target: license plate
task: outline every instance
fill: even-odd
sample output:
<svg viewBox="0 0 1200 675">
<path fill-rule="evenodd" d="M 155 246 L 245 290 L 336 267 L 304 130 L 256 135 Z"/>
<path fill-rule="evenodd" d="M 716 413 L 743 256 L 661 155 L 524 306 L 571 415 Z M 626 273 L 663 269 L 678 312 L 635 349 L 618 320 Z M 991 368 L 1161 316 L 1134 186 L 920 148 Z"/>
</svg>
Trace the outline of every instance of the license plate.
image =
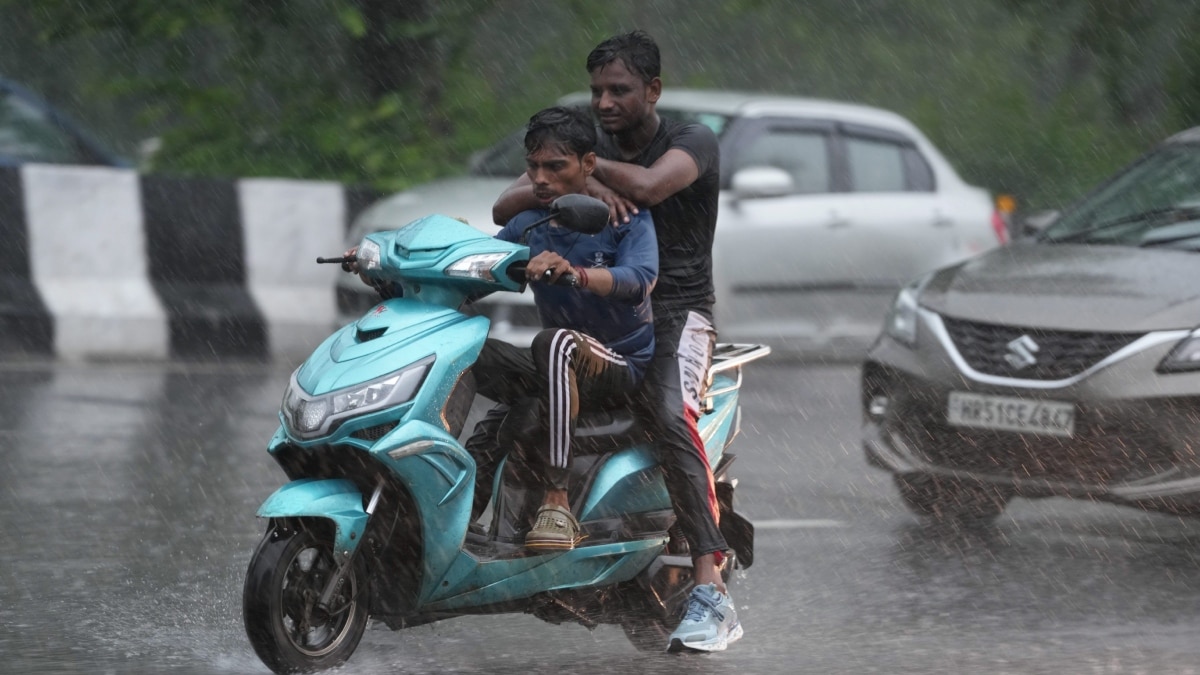
<svg viewBox="0 0 1200 675">
<path fill-rule="evenodd" d="M 1039 399 L 970 394 L 963 392 L 950 392 L 946 419 L 951 424 L 957 426 L 1071 437 L 1074 431 L 1075 409 L 1073 403 Z"/>
</svg>

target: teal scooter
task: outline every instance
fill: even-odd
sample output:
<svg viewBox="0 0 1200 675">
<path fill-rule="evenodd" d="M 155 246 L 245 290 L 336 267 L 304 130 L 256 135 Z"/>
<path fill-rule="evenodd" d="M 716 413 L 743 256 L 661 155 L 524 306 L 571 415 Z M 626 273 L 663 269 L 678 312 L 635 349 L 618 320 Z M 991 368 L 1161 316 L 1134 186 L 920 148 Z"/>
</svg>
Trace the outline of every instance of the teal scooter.
<svg viewBox="0 0 1200 675">
<path fill-rule="evenodd" d="M 356 250 L 357 267 L 377 284 L 396 291 L 355 322 L 335 332 L 293 373 L 282 402 L 279 427 L 267 449 L 290 479 L 258 508 L 267 528 L 250 561 L 243 589 L 243 617 L 248 638 L 264 664 L 279 674 L 332 668 L 351 658 L 371 618 L 395 630 L 468 614 L 530 613 L 551 623 L 618 624 L 639 649 L 663 650 L 690 588 L 691 562 L 681 537 L 672 537 L 674 517 L 661 472 L 630 410 L 605 410 L 579 416 L 569 498 L 586 537 L 574 550 L 534 553 L 503 532 L 521 532 L 522 490 L 507 488 L 514 471 L 498 471 L 490 528 L 471 523 L 476 465 L 459 439 L 476 395 L 472 369 L 490 329 L 488 318 L 464 313 L 472 301 L 495 291 L 522 292 L 528 247 L 492 238 L 457 220 L 433 214 L 396 230 L 368 235 Z M 726 475 L 734 456 L 725 450 L 740 428 L 738 397 L 743 365 L 770 352 L 759 345 L 717 345 L 699 429 L 716 476 L 722 530 L 733 552 L 725 559 L 722 574 L 753 563 L 753 526 L 733 510 L 734 481 Z M 570 194 L 555 201 L 551 215 L 560 226 L 591 234 L 608 225 L 608 209 L 601 201 Z"/>
</svg>

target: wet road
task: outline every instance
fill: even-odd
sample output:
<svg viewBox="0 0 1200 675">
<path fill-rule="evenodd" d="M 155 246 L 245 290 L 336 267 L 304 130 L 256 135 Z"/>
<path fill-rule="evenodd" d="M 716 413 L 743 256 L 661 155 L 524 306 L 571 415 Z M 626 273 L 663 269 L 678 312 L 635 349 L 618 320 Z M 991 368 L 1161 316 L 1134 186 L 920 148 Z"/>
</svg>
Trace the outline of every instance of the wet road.
<svg viewBox="0 0 1200 675">
<path fill-rule="evenodd" d="M 526 616 L 472 617 L 395 633 L 373 626 L 343 673 L 976 673 L 1200 673 L 1200 522 L 1107 506 L 1057 500 L 1015 502 L 991 530 L 971 535 L 928 528 L 906 513 L 883 474 L 866 467 L 859 447 L 854 366 L 774 363 L 753 366 L 747 373 L 742 437 L 737 444 L 740 509 L 758 524 L 756 564 L 733 587 L 747 637 L 725 654 L 687 658 L 636 653 L 616 627 L 551 626 Z M 0 363 L 0 671 L 7 673 L 264 673 L 241 628 L 242 575 L 262 528 L 253 511 L 284 478 L 265 452 L 288 369 L 261 365 L 85 365 Z"/>
</svg>

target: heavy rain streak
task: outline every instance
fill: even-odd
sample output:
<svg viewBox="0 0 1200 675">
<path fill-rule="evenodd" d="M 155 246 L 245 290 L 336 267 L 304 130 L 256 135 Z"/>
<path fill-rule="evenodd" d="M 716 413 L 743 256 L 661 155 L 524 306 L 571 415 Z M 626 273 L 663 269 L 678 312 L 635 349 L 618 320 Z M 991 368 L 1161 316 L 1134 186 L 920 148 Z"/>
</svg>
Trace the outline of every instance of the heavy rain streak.
<svg viewBox="0 0 1200 675">
<path fill-rule="evenodd" d="M 556 3 L 545 0 L 339 0 L 86 3 L 0 0 L 0 526 L 0 671 L 7 673 L 828 673 L 1179 674 L 1200 672 L 1200 273 L 1200 1 L 994 0 L 677 0 Z"/>
</svg>

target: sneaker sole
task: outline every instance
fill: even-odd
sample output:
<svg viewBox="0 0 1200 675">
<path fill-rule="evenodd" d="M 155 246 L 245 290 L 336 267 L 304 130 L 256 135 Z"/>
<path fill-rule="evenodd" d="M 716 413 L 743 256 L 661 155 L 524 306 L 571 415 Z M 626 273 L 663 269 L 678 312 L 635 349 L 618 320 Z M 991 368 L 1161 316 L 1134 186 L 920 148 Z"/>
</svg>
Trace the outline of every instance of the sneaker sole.
<svg viewBox="0 0 1200 675">
<path fill-rule="evenodd" d="M 526 540 L 525 545 L 526 548 L 536 550 L 553 550 L 562 551 L 573 550 L 574 546 L 574 542 L 569 541 L 549 540 Z"/>
<path fill-rule="evenodd" d="M 684 643 L 680 638 L 672 638 L 668 644 L 667 653 L 679 653 L 685 651 L 690 651 L 707 653 L 727 650 L 729 645 L 743 637 L 743 629 L 740 622 L 731 629 L 727 637 L 715 639 L 709 642 L 691 643 Z"/>
</svg>

